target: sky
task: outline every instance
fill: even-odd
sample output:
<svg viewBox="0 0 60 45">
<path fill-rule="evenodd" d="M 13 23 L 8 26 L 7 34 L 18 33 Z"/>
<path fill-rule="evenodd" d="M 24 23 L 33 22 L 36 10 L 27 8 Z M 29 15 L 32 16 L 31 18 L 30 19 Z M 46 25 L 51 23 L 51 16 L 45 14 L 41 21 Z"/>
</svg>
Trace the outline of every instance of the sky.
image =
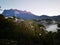
<svg viewBox="0 0 60 45">
<path fill-rule="evenodd" d="M 54 15 L 55 16 L 60 15 L 60 0 L 0 0 L 0 5 L 3 10 L 6 9 L 12 9 L 10 8 L 14 9 L 25 10 L 33 13 L 34 14 L 39 15 L 37 16 L 44 15 L 53 16 Z"/>
</svg>

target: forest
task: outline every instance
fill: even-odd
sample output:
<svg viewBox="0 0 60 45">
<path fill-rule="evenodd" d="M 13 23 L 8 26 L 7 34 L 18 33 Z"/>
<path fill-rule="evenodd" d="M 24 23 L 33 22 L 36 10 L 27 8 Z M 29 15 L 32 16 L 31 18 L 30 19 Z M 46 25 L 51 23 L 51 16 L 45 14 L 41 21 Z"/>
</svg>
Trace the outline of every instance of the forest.
<svg viewBox="0 0 60 45">
<path fill-rule="evenodd" d="M 13 18 L 8 18 L 4 17 L 1 13 L 0 15 L 0 45 L 60 45 L 60 29 L 57 29 L 57 32 L 48 31 L 46 30 L 44 25 L 40 24 L 37 24 L 35 20 L 25 20 L 19 19 L 17 22 L 16 19 L 13 15 Z M 60 25 L 59 22 L 57 26 L 60 28 Z"/>
</svg>

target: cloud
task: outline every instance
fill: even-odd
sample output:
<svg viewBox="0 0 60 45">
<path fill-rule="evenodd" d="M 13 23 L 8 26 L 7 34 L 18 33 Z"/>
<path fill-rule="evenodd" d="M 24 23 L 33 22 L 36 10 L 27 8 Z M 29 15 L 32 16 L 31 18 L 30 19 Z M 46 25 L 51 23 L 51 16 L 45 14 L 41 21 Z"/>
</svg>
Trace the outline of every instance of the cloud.
<svg viewBox="0 0 60 45">
<path fill-rule="evenodd" d="M 46 28 L 47 32 L 48 31 L 56 32 L 58 27 L 57 28 L 57 24 L 54 24 L 50 25 L 47 27 Z"/>
</svg>

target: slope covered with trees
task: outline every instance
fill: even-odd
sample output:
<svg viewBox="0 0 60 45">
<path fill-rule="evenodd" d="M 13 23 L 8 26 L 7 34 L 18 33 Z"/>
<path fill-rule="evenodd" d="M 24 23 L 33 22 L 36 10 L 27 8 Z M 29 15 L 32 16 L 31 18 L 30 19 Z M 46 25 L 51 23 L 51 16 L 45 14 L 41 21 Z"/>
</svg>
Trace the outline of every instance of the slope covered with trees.
<svg viewBox="0 0 60 45">
<path fill-rule="evenodd" d="M 56 43 L 54 41 L 57 34 L 58 33 L 53 32 L 49 32 L 45 30 L 45 26 L 44 26 L 41 24 L 37 25 L 39 24 L 36 24 L 36 22 L 32 20 L 27 20 L 21 21 L 18 23 L 19 22 L 15 22 L 15 17 L 11 18 L 7 18 L 7 20 L 1 13 L 0 15 L 0 45 L 54 45 Z M 19 20 L 21 20 L 20 18 Z"/>
</svg>

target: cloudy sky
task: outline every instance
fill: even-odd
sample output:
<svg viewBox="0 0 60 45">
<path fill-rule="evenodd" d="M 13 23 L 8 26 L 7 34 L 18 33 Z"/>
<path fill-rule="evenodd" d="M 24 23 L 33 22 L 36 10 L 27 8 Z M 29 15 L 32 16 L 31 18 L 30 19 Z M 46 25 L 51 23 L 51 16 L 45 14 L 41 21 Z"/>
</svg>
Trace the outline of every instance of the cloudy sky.
<svg viewBox="0 0 60 45">
<path fill-rule="evenodd" d="M 32 12 L 32 13 L 40 16 L 41 15 L 47 15 L 51 16 L 56 15 L 60 15 L 60 0 L 0 0 L 0 5 L 2 8 L 3 9 L 11 9 L 9 8 L 15 9 L 24 10 Z"/>
</svg>

